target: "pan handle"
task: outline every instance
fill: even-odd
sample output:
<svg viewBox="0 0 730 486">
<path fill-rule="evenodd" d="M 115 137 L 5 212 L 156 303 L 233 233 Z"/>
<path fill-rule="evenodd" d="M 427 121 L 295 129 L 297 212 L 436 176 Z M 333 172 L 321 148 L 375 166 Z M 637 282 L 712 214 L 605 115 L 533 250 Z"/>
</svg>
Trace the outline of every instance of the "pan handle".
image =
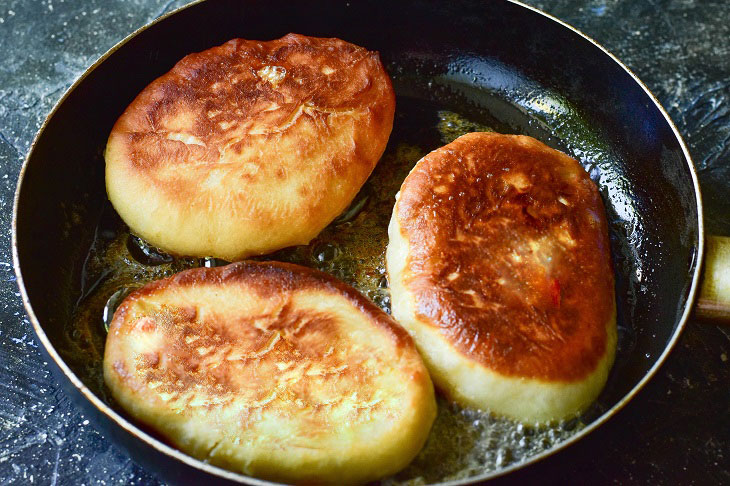
<svg viewBox="0 0 730 486">
<path fill-rule="evenodd" d="M 708 236 L 706 238 L 706 254 L 704 264 L 704 273 L 701 284 L 700 294 L 695 309 L 696 317 L 730 325 L 730 237 Z"/>
</svg>

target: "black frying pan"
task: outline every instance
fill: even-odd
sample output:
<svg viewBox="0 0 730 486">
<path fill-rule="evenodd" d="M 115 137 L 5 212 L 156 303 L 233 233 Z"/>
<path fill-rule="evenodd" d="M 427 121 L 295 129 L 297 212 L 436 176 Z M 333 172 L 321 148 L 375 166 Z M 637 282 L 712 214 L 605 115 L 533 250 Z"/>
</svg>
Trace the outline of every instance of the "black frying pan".
<svg viewBox="0 0 730 486">
<path fill-rule="evenodd" d="M 111 125 L 140 90 L 186 54 L 218 45 L 232 38 L 273 39 L 292 31 L 313 36 L 338 37 L 380 52 L 398 94 L 397 116 L 391 144 L 411 138 L 427 151 L 441 144 L 429 130 L 441 109 L 451 110 L 504 131 L 531 135 L 578 158 L 599 185 L 609 213 L 617 285 L 619 340 L 617 361 L 603 395 L 585 418 L 589 425 L 556 447 L 519 464 L 463 481 L 473 483 L 531 463 L 583 437 L 613 415 L 648 381 L 666 357 L 681 331 L 694 300 L 703 253 L 702 210 L 696 176 L 686 148 L 668 116 L 642 84 L 623 65 L 589 39 L 560 22 L 524 5 L 507 1 L 430 2 L 414 0 L 387 2 L 208 0 L 171 14 L 126 39 L 90 68 L 60 101 L 37 136 L 20 176 L 16 198 L 13 229 L 15 266 L 26 309 L 59 382 L 106 436 L 126 448 L 136 461 L 173 483 L 199 484 L 204 481 L 262 482 L 230 473 L 187 457 L 136 427 L 101 399 L 94 383 L 83 382 L 84 368 L 100 365 L 60 359 L 75 306 L 81 295 L 82 269 L 102 213 L 106 205 L 102 154 Z"/>
</svg>

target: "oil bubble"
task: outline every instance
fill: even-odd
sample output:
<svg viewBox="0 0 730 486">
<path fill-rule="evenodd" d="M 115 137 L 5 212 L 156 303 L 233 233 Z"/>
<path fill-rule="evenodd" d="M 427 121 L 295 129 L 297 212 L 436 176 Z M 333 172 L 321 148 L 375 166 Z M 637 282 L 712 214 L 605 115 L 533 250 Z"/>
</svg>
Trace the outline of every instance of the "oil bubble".
<svg viewBox="0 0 730 486">
<path fill-rule="evenodd" d="M 500 468 L 506 466 L 512 462 L 513 455 L 510 448 L 505 447 L 500 449 L 497 453 L 495 461 L 495 465 Z"/>
<path fill-rule="evenodd" d="M 391 300 L 389 295 L 385 295 L 379 294 L 380 295 L 375 295 L 372 299 L 375 304 L 387 313 L 390 314 L 391 312 Z"/>
<path fill-rule="evenodd" d="M 213 257 L 204 257 L 206 258 L 200 259 L 199 266 L 207 268 L 211 268 L 223 266 L 227 265 L 231 262 Z"/>
<path fill-rule="evenodd" d="M 592 166 L 589 172 L 589 175 L 590 179 L 596 183 L 600 183 L 601 173 L 600 167 L 596 166 Z"/>
<path fill-rule="evenodd" d="M 122 287 L 114 292 L 107 301 L 104 307 L 102 315 L 102 321 L 105 331 L 108 331 L 114 314 L 116 310 L 129 293 L 131 293 L 134 288 L 128 287 Z"/>
<path fill-rule="evenodd" d="M 311 255 L 314 262 L 320 264 L 325 263 L 329 263 L 338 258 L 341 253 L 339 248 L 335 244 L 331 243 L 320 243 L 313 248 Z"/>
<path fill-rule="evenodd" d="M 140 238 L 134 235 L 130 234 L 127 240 L 127 248 L 132 257 L 137 261 L 145 265 L 154 266 L 173 262 L 174 258 L 170 255 L 148 244 Z"/>
</svg>

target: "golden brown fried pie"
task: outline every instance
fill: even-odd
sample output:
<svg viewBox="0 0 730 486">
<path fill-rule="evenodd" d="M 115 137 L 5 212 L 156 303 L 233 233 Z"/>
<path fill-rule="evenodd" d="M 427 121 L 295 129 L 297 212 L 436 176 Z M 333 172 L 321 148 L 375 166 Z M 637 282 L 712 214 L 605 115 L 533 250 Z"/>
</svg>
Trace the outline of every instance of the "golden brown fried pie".
<svg viewBox="0 0 730 486">
<path fill-rule="evenodd" d="M 431 380 L 410 336 L 385 313 L 348 286 L 323 273 L 291 264 L 243 262 L 222 267 L 193 269 L 147 285 L 128 296 L 115 313 L 107 338 L 104 360 L 104 378 L 115 399 L 135 418 L 152 428 L 179 449 L 199 459 L 244 474 L 277 481 L 313 484 L 347 484 L 364 482 L 394 473 L 408 464 L 424 444 L 435 416 L 436 407 Z"/>
<path fill-rule="evenodd" d="M 394 89 L 376 53 L 338 39 L 316 38 L 290 34 L 280 39 L 266 42 L 237 39 L 182 59 L 173 69 L 147 86 L 124 112 L 112 129 L 105 152 L 107 193 L 116 210 L 136 235 L 170 253 L 192 256 L 212 256 L 234 261 L 250 255 L 267 253 L 288 246 L 308 243 L 349 204 L 373 169 L 384 150 L 392 127 L 395 102 Z"/>
<path fill-rule="evenodd" d="M 531 423 L 566 418 L 583 410 L 596 398 L 605 383 L 614 358 L 616 338 L 614 284 L 604 207 L 596 187 L 577 161 L 529 137 L 472 132 L 422 158 L 403 183 L 391 218 L 387 256 L 393 316 L 412 333 L 437 386 L 458 402 Z"/>
</svg>

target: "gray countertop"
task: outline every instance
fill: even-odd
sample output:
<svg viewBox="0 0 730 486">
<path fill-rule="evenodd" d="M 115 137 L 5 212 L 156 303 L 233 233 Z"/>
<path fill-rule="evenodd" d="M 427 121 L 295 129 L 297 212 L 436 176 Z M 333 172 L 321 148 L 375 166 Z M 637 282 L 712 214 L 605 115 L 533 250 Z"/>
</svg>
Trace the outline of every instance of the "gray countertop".
<svg viewBox="0 0 730 486">
<path fill-rule="evenodd" d="M 186 3 L 182 0 L 88 0 L 6 0 L 0 3 L 0 220 L 0 273 L 0 314 L 0 484 L 160 484 L 96 431 L 59 389 L 48 370 L 22 306 L 15 281 L 10 250 L 10 227 L 13 196 L 20 167 L 30 144 L 43 119 L 71 83 L 108 48 L 145 23 Z M 690 320 L 676 348 L 656 377 L 624 410 L 585 440 L 543 462 L 502 480 L 508 483 L 730 484 L 730 329 Z M 709 233 L 730 235 L 730 5 L 724 0 L 547 0 L 527 2 L 581 29 L 626 63 L 648 86 L 666 108 L 687 141 L 699 173 L 706 211 L 705 220 Z"/>
</svg>

